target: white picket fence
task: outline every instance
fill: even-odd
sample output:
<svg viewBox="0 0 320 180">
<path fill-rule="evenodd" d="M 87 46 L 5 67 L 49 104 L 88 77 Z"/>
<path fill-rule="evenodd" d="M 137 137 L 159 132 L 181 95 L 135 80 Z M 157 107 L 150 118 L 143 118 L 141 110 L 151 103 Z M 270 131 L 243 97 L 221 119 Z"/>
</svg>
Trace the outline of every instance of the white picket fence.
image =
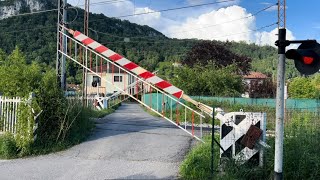
<svg viewBox="0 0 320 180">
<path fill-rule="evenodd" d="M 18 109 L 22 101 L 20 97 L 9 98 L 1 96 L 0 97 L 0 133 L 9 132 L 10 132 L 14 134 L 16 133 L 16 128 Z"/>
</svg>

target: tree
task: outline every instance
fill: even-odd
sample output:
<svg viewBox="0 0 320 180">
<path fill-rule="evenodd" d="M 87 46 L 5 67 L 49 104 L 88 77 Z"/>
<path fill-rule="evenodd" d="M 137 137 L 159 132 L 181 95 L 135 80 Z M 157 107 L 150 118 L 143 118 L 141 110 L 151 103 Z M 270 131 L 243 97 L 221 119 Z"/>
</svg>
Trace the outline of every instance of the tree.
<svg viewBox="0 0 320 180">
<path fill-rule="evenodd" d="M 309 77 L 295 77 L 289 84 L 289 89 L 288 87 L 289 93 L 289 97 L 294 98 L 316 98 L 317 90 L 313 84 L 311 82 L 311 78 Z"/>
<path fill-rule="evenodd" d="M 249 85 L 246 86 L 246 92 L 248 92 L 250 98 L 274 98 L 276 95 L 276 86 L 272 81 L 271 79 L 267 79 L 262 81 L 259 80 L 255 80 L 251 81 Z"/>
<path fill-rule="evenodd" d="M 234 53 L 228 49 L 226 47 L 223 43 L 219 43 L 215 41 L 201 41 L 192 47 L 191 51 L 188 52 L 186 58 L 181 62 L 184 64 L 190 66 L 188 67 L 193 67 L 196 65 L 205 66 L 209 64 L 214 64 L 218 67 L 225 67 L 232 64 L 236 64 L 240 71 L 239 73 L 243 74 L 247 74 L 249 71 L 251 67 L 251 59 L 247 57 L 239 55 L 238 55 Z"/>
<path fill-rule="evenodd" d="M 19 48 L 16 48 L 5 60 L 0 67 L 0 75 L 1 79 L 0 84 L 0 92 L 7 96 L 16 96 L 25 97 L 35 90 L 39 87 L 39 83 L 41 79 L 41 68 L 37 63 L 33 63 L 29 65 L 26 62 L 26 60 Z"/>
<path fill-rule="evenodd" d="M 241 76 L 236 74 L 236 66 L 233 65 L 221 68 L 214 65 L 208 65 L 204 67 L 199 65 L 197 65 L 192 68 L 185 66 L 177 69 L 177 72 L 173 82 L 178 87 L 184 90 L 186 94 L 191 95 L 198 95 L 219 96 L 240 96 L 244 89 Z"/>
</svg>

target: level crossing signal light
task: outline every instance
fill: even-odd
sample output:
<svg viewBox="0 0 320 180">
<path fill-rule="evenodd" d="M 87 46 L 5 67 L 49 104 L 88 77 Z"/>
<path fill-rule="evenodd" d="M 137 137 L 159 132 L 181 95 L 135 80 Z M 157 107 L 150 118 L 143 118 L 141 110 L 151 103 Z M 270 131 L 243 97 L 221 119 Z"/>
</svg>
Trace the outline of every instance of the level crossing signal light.
<svg viewBox="0 0 320 180">
<path fill-rule="evenodd" d="M 292 59 L 294 60 L 296 69 L 302 74 L 306 75 L 310 75 L 319 72 L 320 66 L 320 44 L 313 40 L 307 41 L 309 40 L 306 41 L 301 43 L 301 45 L 297 48 L 299 49 L 292 49 L 288 50 L 285 54 L 287 59 Z"/>
</svg>

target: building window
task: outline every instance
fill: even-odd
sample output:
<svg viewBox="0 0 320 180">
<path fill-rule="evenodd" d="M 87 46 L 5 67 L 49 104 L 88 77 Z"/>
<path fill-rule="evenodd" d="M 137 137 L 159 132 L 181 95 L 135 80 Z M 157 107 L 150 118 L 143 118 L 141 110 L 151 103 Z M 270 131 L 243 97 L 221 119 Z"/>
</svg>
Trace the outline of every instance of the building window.
<svg viewBox="0 0 320 180">
<path fill-rule="evenodd" d="M 93 87 L 100 86 L 101 86 L 101 78 L 97 76 L 93 76 L 92 85 Z"/>
<path fill-rule="evenodd" d="M 114 76 L 114 82 L 122 82 L 122 76 Z"/>
</svg>

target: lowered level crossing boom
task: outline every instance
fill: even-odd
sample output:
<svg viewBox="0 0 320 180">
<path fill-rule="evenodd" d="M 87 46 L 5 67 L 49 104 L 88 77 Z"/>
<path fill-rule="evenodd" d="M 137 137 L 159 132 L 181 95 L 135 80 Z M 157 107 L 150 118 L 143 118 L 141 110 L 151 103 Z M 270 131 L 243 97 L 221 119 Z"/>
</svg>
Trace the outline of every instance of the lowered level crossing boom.
<svg viewBox="0 0 320 180">
<path fill-rule="evenodd" d="M 141 67 L 117 53 L 113 51 L 105 46 L 97 42 L 80 32 L 65 28 L 71 34 L 72 34 L 75 39 L 81 42 L 86 46 L 111 60 L 127 70 L 137 75 L 149 83 L 154 85 L 165 92 L 179 99 L 181 98 L 188 102 L 192 103 L 194 105 L 199 109 L 211 117 L 213 117 L 213 108 L 206 105 L 200 102 L 195 101 L 190 97 L 188 95 L 184 94 L 182 90 L 176 87 L 169 82 L 162 79 L 151 72 Z"/>
</svg>

